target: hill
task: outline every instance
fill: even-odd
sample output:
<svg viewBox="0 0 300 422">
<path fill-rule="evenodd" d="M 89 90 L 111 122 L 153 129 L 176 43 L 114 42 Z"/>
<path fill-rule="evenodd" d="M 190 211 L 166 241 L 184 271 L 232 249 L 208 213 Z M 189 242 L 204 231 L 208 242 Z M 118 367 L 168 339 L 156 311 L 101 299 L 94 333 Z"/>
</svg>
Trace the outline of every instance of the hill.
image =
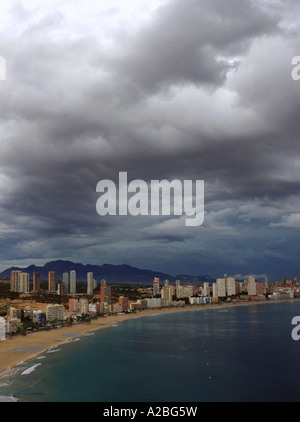
<svg viewBox="0 0 300 422">
<path fill-rule="evenodd" d="M 40 272 L 42 280 L 48 280 L 48 271 L 56 271 L 56 280 L 58 281 L 62 280 L 64 272 L 69 272 L 75 269 L 77 281 L 86 282 L 87 278 L 87 272 L 92 272 L 96 280 L 106 279 L 108 283 L 115 284 L 152 284 L 154 278 L 156 277 L 160 278 L 162 284 L 166 278 L 171 283 L 175 283 L 176 279 L 180 279 L 184 284 L 199 284 L 205 281 L 213 282 L 214 280 L 209 275 L 199 276 L 193 276 L 187 275 L 173 276 L 169 274 L 148 269 L 141 269 L 124 264 L 120 265 L 105 264 L 100 266 L 98 265 L 75 263 L 71 261 L 57 260 L 55 261 L 51 261 L 42 266 L 31 265 L 25 268 L 17 267 L 16 266 L 8 268 L 0 273 L 0 277 L 10 277 L 11 271 L 16 270 L 20 270 L 29 273 L 31 279 L 34 272 Z"/>
</svg>

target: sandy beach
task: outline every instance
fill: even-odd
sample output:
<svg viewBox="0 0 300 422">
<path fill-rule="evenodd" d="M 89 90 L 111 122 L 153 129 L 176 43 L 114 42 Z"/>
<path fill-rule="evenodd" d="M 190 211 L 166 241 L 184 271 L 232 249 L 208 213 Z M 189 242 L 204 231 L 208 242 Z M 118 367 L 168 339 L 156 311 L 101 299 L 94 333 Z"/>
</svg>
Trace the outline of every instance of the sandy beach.
<svg viewBox="0 0 300 422">
<path fill-rule="evenodd" d="M 142 311 L 130 314 L 123 314 L 100 317 L 88 323 L 80 323 L 47 331 L 40 331 L 31 333 L 24 336 L 20 335 L 9 338 L 0 342 L 0 379 L 12 375 L 15 369 L 20 363 L 31 360 L 48 351 L 70 341 L 70 340 L 81 337 L 88 333 L 98 330 L 129 319 L 145 317 L 151 315 L 165 314 L 177 312 L 198 311 L 212 309 L 223 309 L 227 307 L 265 304 L 271 302 L 249 302 L 245 303 L 231 303 L 219 305 L 191 306 L 187 306 L 180 308 L 164 308 Z"/>
</svg>

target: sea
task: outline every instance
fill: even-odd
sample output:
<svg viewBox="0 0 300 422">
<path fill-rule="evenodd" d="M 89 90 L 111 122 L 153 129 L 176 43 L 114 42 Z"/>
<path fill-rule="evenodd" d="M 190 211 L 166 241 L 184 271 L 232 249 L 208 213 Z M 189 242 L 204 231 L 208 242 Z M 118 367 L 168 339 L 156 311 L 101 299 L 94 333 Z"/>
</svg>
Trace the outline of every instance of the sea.
<svg viewBox="0 0 300 422">
<path fill-rule="evenodd" d="M 100 403 L 135 402 L 173 402 L 298 402 L 300 398 L 300 341 L 292 339 L 292 319 L 300 314 L 300 301 L 291 301 L 217 308 L 213 309 L 208 306 L 200 310 L 148 316 L 125 321 L 94 332 L 62 345 L 29 362 L 21 364 L 13 375 L 1 380 L 0 393 L 1 399 L 22 402 L 96 402 Z"/>
</svg>

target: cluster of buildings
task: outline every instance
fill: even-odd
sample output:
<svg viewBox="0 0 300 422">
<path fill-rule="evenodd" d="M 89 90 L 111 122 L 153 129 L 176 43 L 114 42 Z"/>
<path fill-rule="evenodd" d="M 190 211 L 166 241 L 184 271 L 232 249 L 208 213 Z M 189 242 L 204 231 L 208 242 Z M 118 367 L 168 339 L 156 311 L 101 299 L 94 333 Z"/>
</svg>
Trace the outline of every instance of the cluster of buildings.
<svg viewBox="0 0 300 422">
<path fill-rule="evenodd" d="M 176 299 L 187 298 L 191 298 L 195 296 L 199 296 L 209 298 L 214 302 L 219 298 L 230 297 L 239 295 L 248 296 L 253 300 L 257 300 L 265 298 L 272 298 L 287 294 L 292 295 L 299 292 L 299 283 L 297 279 L 289 280 L 284 279 L 274 284 L 270 284 L 267 276 L 264 283 L 255 281 L 255 277 L 251 276 L 242 282 L 238 281 L 233 277 L 230 277 L 225 274 L 223 278 L 219 278 L 212 285 L 205 281 L 202 286 L 186 285 L 181 285 L 181 280 L 176 280 L 176 285 L 171 285 L 167 279 L 162 286 L 159 278 L 154 278 L 152 288 L 152 294 L 154 298 L 161 297 L 163 306 L 165 300 L 172 303 L 174 296 Z M 77 295 L 77 287 L 76 270 L 63 273 L 62 281 L 56 281 L 56 271 L 48 271 L 48 293 L 63 295 Z M 11 271 L 10 290 L 13 292 L 24 293 L 37 292 L 41 292 L 41 278 L 39 272 L 33 272 L 32 289 L 30 289 L 30 274 L 18 270 Z M 92 296 L 97 286 L 97 281 L 95 280 L 92 272 L 88 272 L 86 278 L 86 294 Z M 103 298 L 103 303 L 109 303 L 108 298 Z M 103 291 L 108 295 L 109 290 L 108 286 Z"/>
<path fill-rule="evenodd" d="M 48 293 L 51 293 L 61 295 L 69 294 L 72 295 L 76 295 L 77 291 L 77 284 L 76 271 L 71 269 L 70 273 L 66 272 L 63 273 L 63 280 L 56 282 L 56 271 L 48 271 Z M 39 272 L 34 272 L 33 275 L 32 290 L 30 290 L 30 274 L 19 270 L 15 270 L 11 272 L 10 287 L 10 292 L 25 293 L 30 293 L 31 291 L 34 293 L 41 291 L 41 277 Z M 94 290 L 97 286 L 97 283 L 93 276 L 93 272 L 87 272 L 87 294 L 92 296 Z"/>
<path fill-rule="evenodd" d="M 175 285 L 171 285 L 167 279 L 162 284 L 159 278 L 154 278 L 152 286 L 148 291 L 150 297 L 143 298 L 132 302 L 126 297 L 120 296 L 117 302 L 112 303 L 111 287 L 102 279 L 100 287 L 100 300 L 96 301 L 93 294 L 97 284 L 92 273 L 87 273 L 87 298 L 76 294 L 76 271 L 71 271 L 63 274 L 63 281 L 56 283 L 56 271 L 48 271 L 48 292 L 60 295 L 69 294 L 68 307 L 61 304 L 48 304 L 45 312 L 27 307 L 23 310 L 10 307 L 7 311 L 6 317 L 0 317 L 0 340 L 5 339 L 5 335 L 17 332 L 19 324 L 26 318 L 35 323 L 41 328 L 55 324 L 63 325 L 75 321 L 80 320 L 84 317 L 94 317 L 98 315 L 116 314 L 126 312 L 131 312 L 168 307 L 181 307 L 187 304 L 194 305 L 203 305 L 233 300 L 266 300 L 291 299 L 300 296 L 300 284 L 297 279 L 291 280 L 284 279 L 274 284 L 270 284 L 267 277 L 264 282 L 257 282 L 253 276 L 242 282 L 238 281 L 233 277 L 229 277 L 225 274 L 223 278 L 219 278 L 213 283 L 205 282 L 201 285 L 182 285 L 180 280 L 176 280 Z M 11 272 L 10 290 L 15 292 L 30 293 L 30 274 L 17 270 Z M 40 273 L 33 273 L 32 292 L 40 292 Z"/>
</svg>

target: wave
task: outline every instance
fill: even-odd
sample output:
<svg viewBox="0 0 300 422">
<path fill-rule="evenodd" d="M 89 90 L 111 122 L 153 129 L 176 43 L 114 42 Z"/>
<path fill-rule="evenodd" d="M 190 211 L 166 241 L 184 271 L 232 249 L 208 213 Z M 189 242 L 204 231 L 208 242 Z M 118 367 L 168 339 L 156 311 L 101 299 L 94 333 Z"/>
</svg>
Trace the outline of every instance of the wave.
<svg viewBox="0 0 300 422">
<path fill-rule="evenodd" d="M 0 384 L 0 389 L 2 387 L 6 387 L 12 385 L 9 383 L 5 382 Z"/>
<path fill-rule="evenodd" d="M 23 375 L 27 375 L 34 371 L 36 368 L 37 367 L 41 365 L 41 363 L 39 363 L 27 369 L 20 374 Z"/>
<path fill-rule="evenodd" d="M 47 357 L 43 355 L 44 356 L 40 356 L 35 359 L 39 359 L 38 360 L 44 359 Z"/>
<path fill-rule="evenodd" d="M 47 353 L 52 353 L 60 351 L 62 349 L 50 349 L 50 351 L 49 349 Z"/>
</svg>

